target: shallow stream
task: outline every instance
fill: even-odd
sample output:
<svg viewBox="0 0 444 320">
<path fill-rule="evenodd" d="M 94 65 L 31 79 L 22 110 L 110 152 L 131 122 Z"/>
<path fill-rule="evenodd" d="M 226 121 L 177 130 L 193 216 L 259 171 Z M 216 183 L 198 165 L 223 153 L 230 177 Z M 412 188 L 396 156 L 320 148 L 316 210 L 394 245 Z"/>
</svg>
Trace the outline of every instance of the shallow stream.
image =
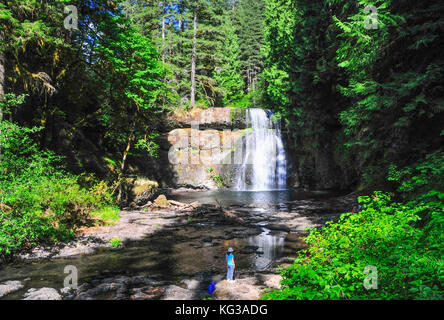
<svg viewBox="0 0 444 320">
<path fill-rule="evenodd" d="M 270 231 L 259 224 L 248 226 L 239 226 L 213 222 L 211 219 L 203 219 L 178 227 L 167 227 L 158 231 L 141 241 L 133 242 L 121 249 L 99 249 L 92 255 L 81 255 L 63 259 L 48 259 L 33 261 L 22 261 L 0 266 L 0 283 L 9 280 L 18 280 L 24 283 L 24 288 L 2 299 L 20 299 L 28 289 L 47 287 L 59 289 L 63 287 L 65 265 L 72 265 L 77 268 L 79 275 L 79 284 L 118 275 L 136 276 L 142 275 L 161 281 L 167 281 L 173 283 L 202 274 L 212 275 L 219 274 L 223 275 L 226 271 L 225 260 L 225 252 L 228 247 L 236 248 L 236 266 L 238 272 L 263 272 L 284 261 L 286 257 L 293 257 L 302 244 L 301 235 L 279 231 Z M 170 199 L 185 202 L 220 203 L 224 206 L 236 206 L 248 211 L 252 215 L 258 214 L 271 216 L 278 211 L 287 211 L 289 201 L 318 198 L 327 198 L 337 194 L 322 192 L 291 192 L 287 191 L 245 192 L 220 191 L 216 192 L 175 192 L 169 195 Z"/>
</svg>

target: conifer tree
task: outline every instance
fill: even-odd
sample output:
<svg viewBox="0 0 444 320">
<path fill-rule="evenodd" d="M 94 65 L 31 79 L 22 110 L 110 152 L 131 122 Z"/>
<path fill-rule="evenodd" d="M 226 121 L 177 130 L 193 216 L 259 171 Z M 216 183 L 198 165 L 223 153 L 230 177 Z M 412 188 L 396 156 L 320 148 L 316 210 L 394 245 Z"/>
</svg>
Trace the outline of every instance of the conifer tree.
<svg viewBox="0 0 444 320">
<path fill-rule="evenodd" d="M 240 0 L 235 10 L 237 31 L 239 36 L 240 49 L 241 53 L 240 58 L 243 78 L 247 86 L 247 92 L 252 91 L 256 89 L 258 80 L 263 68 L 263 59 L 262 48 L 264 41 L 264 16 L 265 4 L 264 0 Z"/>
<path fill-rule="evenodd" d="M 220 53 L 221 66 L 215 69 L 215 77 L 222 93 L 222 100 L 223 106 L 241 99 L 243 95 L 245 84 L 243 80 L 241 72 L 240 51 L 239 40 L 234 27 L 231 15 L 227 13 L 224 19 L 223 32 L 225 36 L 224 41 L 219 44 L 218 52 Z"/>
</svg>

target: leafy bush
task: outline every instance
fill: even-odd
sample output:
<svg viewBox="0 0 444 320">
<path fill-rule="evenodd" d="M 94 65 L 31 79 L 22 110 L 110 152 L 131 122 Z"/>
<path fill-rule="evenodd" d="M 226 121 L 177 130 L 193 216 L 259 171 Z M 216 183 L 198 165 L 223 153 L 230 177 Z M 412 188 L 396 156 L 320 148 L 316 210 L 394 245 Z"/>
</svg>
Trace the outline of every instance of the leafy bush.
<svg viewBox="0 0 444 320">
<path fill-rule="evenodd" d="M 209 170 L 208 168 L 208 172 L 210 176 L 210 177 L 219 188 L 223 187 L 224 185 L 223 179 L 220 174 L 215 174 L 214 172 L 214 168 L 210 168 Z"/>
<path fill-rule="evenodd" d="M 243 98 L 237 101 L 233 101 L 225 106 L 239 109 L 256 108 L 260 108 L 262 105 L 262 98 L 260 90 L 252 90 L 247 94 L 242 97 Z"/>
<path fill-rule="evenodd" d="M 442 299 L 444 278 L 443 249 L 444 206 L 435 202 L 411 202 L 407 204 L 394 203 L 389 195 L 376 191 L 372 197 L 360 197 L 359 201 L 363 204 L 363 210 L 356 214 L 349 213 L 343 214 L 337 223 L 329 222 L 321 230 L 313 229 L 306 239 L 310 249 L 305 250 L 290 267 L 281 270 L 283 290 L 270 291 L 264 295 L 264 299 Z M 378 290 L 365 290 L 364 279 L 368 276 L 363 271 L 366 266 L 376 266 L 378 274 Z M 434 196 L 443 197 L 442 193 Z"/>
<path fill-rule="evenodd" d="M 114 238 L 110 240 L 110 243 L 112 247 L 116 248 L 120 246 L 121 244 L 121 240 L 118 238 Z"/>
<path fill-rule="evenodd" d="M 105 206 L 105 207 L 95 210 L 90 213 L 90 216 L 99 220 L 99 224 L 110 225 L 114 225 L 120 218 L 120 211 L 118 207 L 112 206 Z"/>
<path fill-rule="evenodd" d="M 39 132 L 38 128 L 31 129 L 22 127 L 4 120 L 0 125 L 1 132 L 0 139 L 1 152 L 0 165 L 0 201 L 2 205 L 0 212 L 0 258 L 5 258 L 19 250 L 42 241 L 66 241 L 72 237 L 76 228 L 88 221 L 90 212 L 105 206 L 111 206 L 113 201 L 110 191 L 105 182 L 88 181 L 81 177 L 77 177 L 68 173 L 61 167 L 57 165 L 62 158 L 55 156 L 52 152 L 39 150 L 31 137 L 32 133 Z"/>
<path fill-rule="evenodd" d="M 418 163 L 412 167 L 407 167 L 400 170 L 394 165 L 390 167 L 389 172 L 388 180 L 398 184 L 398 190 L 405 198 L 410 199 L 415 198 L 419 196 L 428 198 L 428 193 L 432 190 L 444 190 L 444 151 L 440 150 L 426 156 L 425 160 Z"/>
</svg>

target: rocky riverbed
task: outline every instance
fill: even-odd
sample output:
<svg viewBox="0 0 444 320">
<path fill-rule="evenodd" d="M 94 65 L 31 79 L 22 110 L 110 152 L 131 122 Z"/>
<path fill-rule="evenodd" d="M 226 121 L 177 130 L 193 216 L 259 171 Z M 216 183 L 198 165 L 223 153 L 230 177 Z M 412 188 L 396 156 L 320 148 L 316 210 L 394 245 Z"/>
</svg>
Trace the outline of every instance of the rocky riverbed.
<svg viewBox="0 0 444 320">
<path fill-rule="evenodd" d="M 69 243 L 35 247 L 29 252 L 21 254 L 15 263 L 4 265 L 0 271 L 0 299 L 56 299 L 175 299 L 179 300 L 200 299 L 208 297 L 207 288 L 211 281 L 215 281 L 217 289 L 211 298 L 218 299 L 258 299 L 264 290 L 280 287 L 280 276 L 275 273 L 277 266 L 289 264 L 300 249 L 307 248 L 302 236 L 307 234 L 306 228 L 317 227 L 329 220 L 336 220 L 342 212 L 350 211 L 355 203 L 356 195 L 332 198 L 287 201 L 277 204 L 234 204 L 221 207 L 217 204 L 183 203 L 169 200 L 167 204 L 160 206 L 154 204 L 122 211 L 120 221 L 112 226 L 91 228 L 80 231 L 75 240 Z M 225 267 L 224 253 L 229 245 L 236 249 L 237 271 L 235 284 L 224 281 Z M 75 290 L 63 288 L 63 268 L 66 264 L 76 266 L 79 270 L 79 287 Z M 116 248 L 111 246 L 110 239 L 121 239 L 121 245 Z"/>
</svg>

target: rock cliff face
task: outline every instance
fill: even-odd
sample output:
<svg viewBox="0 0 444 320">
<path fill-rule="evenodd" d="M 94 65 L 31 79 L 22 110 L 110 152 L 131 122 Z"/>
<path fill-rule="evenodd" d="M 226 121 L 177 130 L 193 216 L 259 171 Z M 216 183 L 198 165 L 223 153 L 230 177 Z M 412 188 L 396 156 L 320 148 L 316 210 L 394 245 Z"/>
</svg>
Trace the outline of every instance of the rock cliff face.
<svg viewBox="0 0 444 320">
<path fill-rule="evenodd" d="M 184 187 L 200 189 L 214 189 L 222 186 L 229 187 L 235 185 L 237 174 L 242 161 L 243 138 L 249 129 L 246 129 L 246 109 L 226 108 L 216 108 L 202 109 L 196 108 L 186 112 L 177 112 L 160 120 L 157 129 L 161 134 L 157 141 L 160 147 L 157 158 L 145 156 L 130 155 L 128 163 L 128 178 L 130 183 L 126 187 L 129 198 L 136 201 L 150 199 L 157 195 L 149 190 L 139 194 L 136 182 L 139 178 L 157 181 L 160 187 Z M 349 157 L 336 147 L 343 144 L 338 130 L 331 129 L 296 138 L 294 136 L 294 128 L 283 126 L 282 131 L 287 153 L 288 186 L 297 188 L 318 189 L 348 189 L 356 185 L 359 181 L 357 170 L 361 165 L 357 160 Z M 114 175 L 116 169 L 106 160 L 113 159 L 117 162 L 121 159 L 121 150 L 110 148 L 104 154 L 104 142 L 98 138 L 100 135 L 90 128 L 88 132 L 75 128 L 60 120 L 58 124 L 59 134 L 54 137 L 53 148 L 57 153 L 67 155 L 68 168 L 75 173 L 93 172 L 100 178 Z"/>
<path fill-rule="evenodd" d="M 198 124 L 200 128 L 207 128 L 223 130 L 224 129 L 241 129 L 245 128 L 245 110 L 242 109 L 226 107 L 227 108 L 210 108 L 206 109 L 194 108 L 191 111 L 177 112 L 169 117 L 169 120 L 175 123 L 175 125 L 181 128 L 187 128 L 191 127 L 193 123 Z"/>
<path fill-rule="evenodd" d="M 170 119 L 176 128 L 165 135 L 168 142 L 168 160 L 174 177 L 172 182 L 174 187 L 185 187 L 201 189 L 214 189 L 224 186 L 228 187 L 233 184 L 239 162 L 239 151 L 242 145 L 242 137 L 245 131 L 245 110 L 230 108 L 211 108 L 207 109 L 194 109 L 186 113 L 172 115 Z"/>
<path fill-rule="evenodd" d="M 214 189 L 222 186 L 229 187 L 234 185 L 242 159 L 243 137 L 248 132 L 246 128 L 245 109 L 219 108 L 200 109 L 196 108 L 188 112 L 173 115 L 169 117 L 170 129 L 164 136 L 163 155 L 158 164 L 164 172 L 166 167 L 170 171 L 164 175 L 171 178 L 166 184 L 173 187 L 184 187 L 202 189 Z M 302 139 L 293 137 L 291 128 L 284 128 L 283 136 L 287 155 L 288 187 L 319 190 L 330 189 L 349 189 L 355 186 L 358 181 L 358 175 L 356 171 L 357 163 L 335 146 L 342 145 L 341 138 L 337 131 L 325 132 L 306 136 Z"/>
<path fill-rule="evenodd" d="M 343 145 L 339 132 L 333 130 L 322 134 L 314 134 L 295 139 L 291 134 L 291 130 L 287 129 L 284 135 L 289 164 L 288 168 L 289 182 L 289 186 L 296 188 L 301 188 L 313 190 L 350 190 L 356 188 L 359 182 L 358 165 L 357 160 L 336 146 Z"/>
</svg>

